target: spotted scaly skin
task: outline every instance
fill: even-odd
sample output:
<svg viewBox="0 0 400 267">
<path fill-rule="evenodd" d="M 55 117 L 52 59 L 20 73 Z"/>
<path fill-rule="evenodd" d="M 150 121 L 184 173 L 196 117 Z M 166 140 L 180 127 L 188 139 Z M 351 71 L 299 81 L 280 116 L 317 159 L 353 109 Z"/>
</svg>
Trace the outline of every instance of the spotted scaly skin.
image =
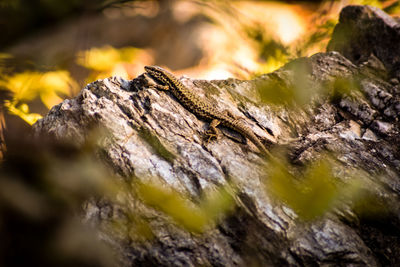
<svg viewBox="0 0 400 267">
<path fill-rule="evenodd" d="M 211 121 L 210 128 L 216 135 L 216 127 L 220 124 L 233 130 L 238 132 L 253 142 L 263 154 L 270 156 L 269 152 L 262 143 L 258 137 L 254 134 L 252 130 L 241 121 L 237 119 L 232 115 L 227 112 L 223 113 L 217 110 L 211 105 L 200 98 L 192 92 L 177 79 L 174 75 L 162 68 L 157 66 L 145 66 L 146 73 L 154 80 L 159 83 L 156 87 L 160 89 L 170 91 L 184 107 L 197 116 L 208 121 Z"/>
</svg>

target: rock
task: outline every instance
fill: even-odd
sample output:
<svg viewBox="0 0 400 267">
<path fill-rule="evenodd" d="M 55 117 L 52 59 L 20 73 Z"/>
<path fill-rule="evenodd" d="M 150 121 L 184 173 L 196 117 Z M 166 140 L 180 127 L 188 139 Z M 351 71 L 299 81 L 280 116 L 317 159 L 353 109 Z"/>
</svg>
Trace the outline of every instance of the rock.
<svg viewBox="0 0 400 267">
<path fill-rule="evenodd" d="M 400 265 L 399 179 L 400 167 L 398 110 L 400 90 L 397 82 L 391 81 L 398 71 L 398 23 L 379 10 L 369 7 L 350 6 L 343 9 L 340 20 L 328 49 L 332 51 L 297 60 L 270 74 L 266 74 L 248 82 L 232 79 L 220 81 L 208 81 L 180 78 L 185 85 L 221 110 L 227 109 L 239 117 L 263 139 L 271 150 L 284 147 L 290 161 L 290 173 L 303 174 L 305 166 L 325 157 L 327 152 L 332 153 L 333 176 L 337 184 L 346 187 L 357 172 L 360 183 L 359 187 L 362 192 L 372 192 L 377 198 L 372 206 L 381 204 L 387 208 L 380 217 L 369 216 L 354 207 L 354 200 L 344 201 L 334 209 L 308 222 L 301 221 L 297 210 L 275 199 L 266 188 L 277 162 L 265 160 L 251 142 L 243 143 L 238 135 L 228 129 L 222 129 L 225 135 L 206 143 L 203 134 L 209 124 L 188 111 L 168 93 L 147 87 L 145 77 L 140 76 L 132 81 L 114 77 L 94 82 L 86 86 L 78 96 L 53 107 L 47 116 L 34 125 L 36 134 L 49 133 L 60 140 L 73 140 L 77 146 L 83 144 L 93 126 L 104 128 L 108 134 L 101 142 L 101 157 L 120 177 L 146 182 L 149 177 L 186 195 L 196 203 L 208 192 L 217 190 L 221 185 L 234 184 L 237 188 L 235 210 L 218 222 L 217 226 L 201 234 L 191 234 L 170 221 L 163 213 L 148 207 L 143 207 L 154 233 L 154 239 L 139 242 L 101 228 L 103 239 L 110 243 L 121 256 L 121 265 L 138 266 L 241 266 L 248 264 L 283 266 L 339 265 L 360 266 Z M 306 89 L 310 91 L 308 104 L 294 103 L 290 108 L 278 103 L 266 105 L 259 101 L 264 93 L 258 89 L 271 87 L 283 90 Z M 92 203 L 86 213 L 86 219 L 103 226 L 112 221 L 113 213 L 103 209 L 118 210 L 117 205 Z M 322 201 L 318 197 L 309 205 Z M 348 90 L 353 84 L 357 89 Z"/>
<path fill-rule="evenodd" d="M 346 6 L 341 12 L 339 22 L 335 29 L 327 49 L 329 51 L 337 51 L 341 53 L 350 60 L 355 63 L 359 63 L 367 61 L 371 54 L 375 55 L 383 64 L 394 77 L 399 77 L 400 57 L 400 49 L 398 45 L 400 38 L 400 29 L 398 21 L 388 15 L 381 10 L 377 8 L 369 6 Z"/>
</svg>

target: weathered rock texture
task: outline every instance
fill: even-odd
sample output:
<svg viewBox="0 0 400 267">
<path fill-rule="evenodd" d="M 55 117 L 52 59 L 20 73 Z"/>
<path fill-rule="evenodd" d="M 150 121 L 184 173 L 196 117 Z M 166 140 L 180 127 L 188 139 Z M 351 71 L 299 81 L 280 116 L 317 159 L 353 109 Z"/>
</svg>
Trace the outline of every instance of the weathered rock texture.
<svg viewBox="0 0 400 267">
<path fill-rule="evenodd" d="M 121 253 L 121 264 L 132 266 L 241 266 L 248 264 L 257 264 L 265 266 L 361 266 L 400 265 L 400 207 L 399 203 L 400 183 L 400 141 L 398 115 L 400 111 L 399 58 L 400 24 L 380 10 L 366 6 L 349 6 L 344 9 L 327 52 L 294 61 L 273 73 L 263 75 L 252 81 L 229 80 L 219 81 L 206 81 L 180 78 L 184 84 L 222 110 L 226 109 L 243 118 L 252 129 L 274 147 L 286 146 L 291 162 L 300 167 L 321 157 L 328 151 L 335 153 L 338 165 L 334 168 L 339 183 L 345 184 L 352 170 L 363 170 L 362 188 L 376 193 L 378 201 L 388 208 L 384 216 L 370 217 L 352 211 L 349 203 L 313 222 L 302 223 L 293 212 L 282 204 L 274 202 L 264 189 L 263 181 L 268 180 L 268 170 L 252 142 L 243 143 L 230 136 L 235 134 L 224 128 L 225 135 L 208 143 L 203 138 L 208 124 L 186 110 L 170 94 L 145 87 L 143 75 L 130 82 L 116 77 L 93 82 L 83 89 L 78 96 L 54 107 L 47 116 L 35 125 L 36 132 L 45 131 L 60 139 L 72 139 L 78 144 L 82 144 L 93 125 L 104 127 L 110 133 L 104 141 L 101 156 L 118 174 L 126 178 L 147 179 L 150 175 L 186 194 L 195 201 L 205 192 L 230 181 L 238 186 L 237 208 L 214 229 L 202 235 L 193 235 L 167 222 L 161 214 L 154 216 L 151 224 L 155 230 L 155 240 L 138 243 L 130 241 L 128 237 L 116 237 L 109 233 L 102 233 Z M 293 89 L 303 78 L 311 90 L 328 93 L 315 95 L 310 104 L 300 109 L 287 109 L 282 106 L 269 106 L 261 103 L 254 92 L 259 84 L 280 84 Z M 100 224 L 115 215 L 108 205 L 97 204 L 87 213 L 91 220 Z M 336 78 L 351 79 L 359 89 L 342 94 L 338 93 Z M 170 159 L 143 138 L 143 132 L 156 136 L 163 148 L 176 156 Z M 307 76 L 297 74 L 299 69 L 308 68 Z"/>
</svg>

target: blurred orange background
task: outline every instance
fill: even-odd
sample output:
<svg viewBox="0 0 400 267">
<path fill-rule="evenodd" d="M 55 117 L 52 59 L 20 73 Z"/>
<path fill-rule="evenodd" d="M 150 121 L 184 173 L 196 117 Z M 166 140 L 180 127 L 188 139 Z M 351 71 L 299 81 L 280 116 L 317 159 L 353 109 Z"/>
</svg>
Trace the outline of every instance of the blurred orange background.
<svg viewBox="0 0 400 267">
<path fill-rule="evenodd" d="M 342 7 L 349 4 L 371 4 L 388 10 L 393 14 L 398 13 L 398 1 L 367 1 L 363 0 L 343 1 L 213 1 L 206 0 L 178 1 L 89 1 L 85 4 L 78 5 L 76 1 L 49 1 L 40 1 L 46 13 L 38 20 L 32 15 L 32 22 L 25 17 L 25 24 L 20 25 L 11 19 L 1 24 L 16 23 L 7 28 L 10 38 L 1 42 L 2 48 L 0 55 L 0 87 L 6 112 L 21 119 L 30 125 L 47 113 L 51 107 L 61 102 L 64 98 L 73 97 L 89 82 L 114 75 L 132 79 L 142 73 L 144 65 L 159 65 L 169 69 L 178 76 L 185 75 L 193 78 L 206 79 L 225 79 L 230 77 L 242 79 L 249 79 L 257 75 L 270 72 L 280 67 L 291 59 L 324 51 L 339 14 Z M 0 15 L 12 11 L 18 16 L 28 2 L 9 0 L 0 5 Z"/>
</svg>

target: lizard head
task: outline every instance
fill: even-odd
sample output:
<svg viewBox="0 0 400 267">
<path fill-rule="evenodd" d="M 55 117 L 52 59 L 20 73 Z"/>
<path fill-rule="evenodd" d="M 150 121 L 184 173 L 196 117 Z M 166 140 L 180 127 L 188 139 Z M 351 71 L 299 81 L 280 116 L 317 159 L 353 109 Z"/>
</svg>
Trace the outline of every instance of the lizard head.
<svg viewBox="0 0 400 267">
<path fill-rule="evenodd" d="M 148 74 L 154 79 L 164 84 L 170 84 L 170 81 L 173 80 L 174 76 L 170 73 L 164 69 L 158 66 L 146 66 L 144 67 L 147 74 Z"/>
</svg>

